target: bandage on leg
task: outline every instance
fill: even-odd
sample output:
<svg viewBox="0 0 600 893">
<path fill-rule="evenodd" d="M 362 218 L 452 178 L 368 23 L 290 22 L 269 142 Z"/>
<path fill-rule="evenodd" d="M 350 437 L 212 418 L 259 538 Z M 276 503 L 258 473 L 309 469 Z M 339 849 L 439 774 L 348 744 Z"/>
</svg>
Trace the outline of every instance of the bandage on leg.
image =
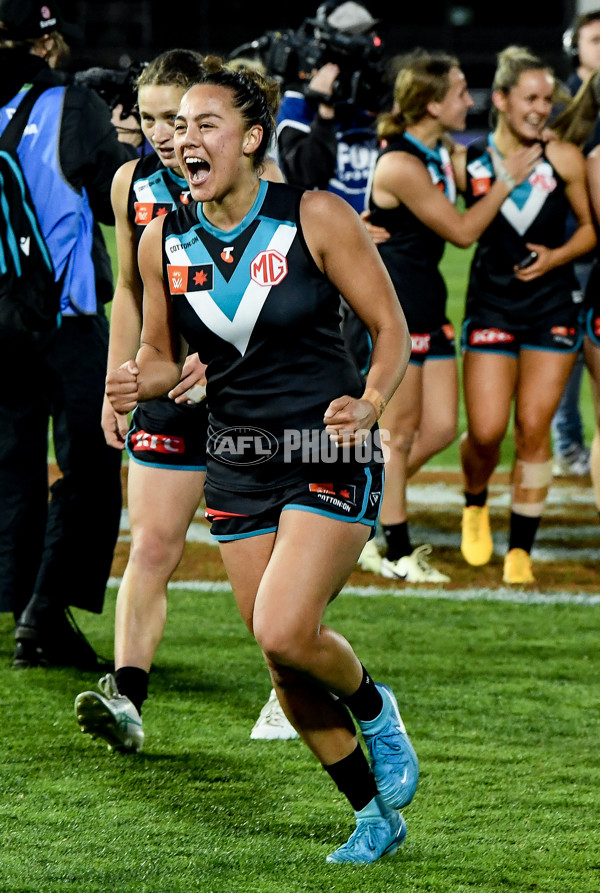
<svg viewBox="0 0 600 893">
<path fill-rule="evenodd" d="M 514 466 L 512 478 L 512 509 L 515 513 L 529 517 L 538 517 L 542 515 L 549 487 L 552 480 L 552 460 L 540 463 L 533 463 L 517 459 Z"/>
</svg>

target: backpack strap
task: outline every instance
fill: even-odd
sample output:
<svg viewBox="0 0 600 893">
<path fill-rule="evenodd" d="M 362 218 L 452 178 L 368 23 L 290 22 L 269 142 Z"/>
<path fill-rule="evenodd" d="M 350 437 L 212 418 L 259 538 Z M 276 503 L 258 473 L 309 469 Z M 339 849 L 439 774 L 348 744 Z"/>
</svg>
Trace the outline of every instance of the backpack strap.
<svg viewBox="0 0 600 893">
<path fill-rule="evenodd" d="M 0 149 L 8 151 L 15 150 L 21 138 L 28 121 L 33 106 L 39 97 L 49 87 L 34 82 L 21 100 L 14 114 L 0 137 Z"/>
</svg>

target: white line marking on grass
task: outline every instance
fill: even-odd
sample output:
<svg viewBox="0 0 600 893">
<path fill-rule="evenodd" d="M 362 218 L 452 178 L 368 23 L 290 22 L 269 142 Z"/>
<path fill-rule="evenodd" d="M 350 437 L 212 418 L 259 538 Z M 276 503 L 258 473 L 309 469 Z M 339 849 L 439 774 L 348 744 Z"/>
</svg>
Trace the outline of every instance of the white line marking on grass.
<svg viewBox="0 0 600 893">
<path fill-rule="evenodd" d="M 418 588 L 382 588 L 370 586 L 346 586 L 340 594 L 361 597 L 373 597 L 386 596 L 428 599 L 439 599 L 458 602 L 483 601 L 523 604 L 549 605 L 564 604 L 591 607 L 600 606 L 600 594 L 562 592 L 546 593 L 507 588 L 491 589 L 481 588 L 449 590 Z M 229 582 L 198 581 L 178 581 L 167 584 L 169 589 L 205 593 L 232 592 Z M 118 588 L 122 578 L 111 577 L 107 584 L 109 588 Z"/>
</svg>

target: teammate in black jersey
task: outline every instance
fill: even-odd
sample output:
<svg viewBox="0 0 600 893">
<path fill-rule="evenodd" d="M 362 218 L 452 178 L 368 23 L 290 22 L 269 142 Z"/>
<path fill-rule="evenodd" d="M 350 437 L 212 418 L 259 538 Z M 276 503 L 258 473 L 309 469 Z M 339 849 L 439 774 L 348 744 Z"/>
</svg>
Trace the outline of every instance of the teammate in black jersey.
<svg viewBox="0 0 600 893">
<path fill-rule="evenodd" d="M 588 200 L 583 154 L 574 144 L 553 140 L 545 144 L 543 154 L 527 182 L 513 188 L 500 211 L 480 239 L 471 266 L 463 331 L 465 401 L 469 427 L 460 447 L 467 504 L 463 516 L 462 553 L 472 565 L 486 564 L 494 553 L 486 502 L 488 482 L 497 464 L 514 402 L 515 461 L 513 466 L 509 548 L 504 561 L 504 583 L 513 584 L 534 583 L 530 556 L 552 475 L 550 424 L 582 340 L 578 306 L 572 298 L 578 287 L 572 260 L 590 251 L 597 243 Z M 484 145 L 470 145 L 467 153 L 468 203 L 480 202 L 498 175 L 490 162 L 489 145 L 505 160 L 522 147 L 539 142 L 552 109 L 556 79 L 541 60 L 522 47 L 509 47 L 500 54 L 492 94 L 497 126 Z M 572 208 L 577 223 L 571 236 L 565 240 L 567 212 Z"/>
<path fill-rule="evenodd" d="M 150 224 L 141 240 L 139 260 L 144 284 L 144 318 L 141 348 L 136 359 L 108 375 L 107 392 L 117 412 L 125 412 L 177 383 L 181 367 L 180 333 L 206 359 L 210 422 L 206 493 L 207 510 L 242 616 L 264 653 L 277 694 L 288 718 L 349 800 L 356 814 L 357 827 L 347 844 L 328 856 L 328 861 L 366 863 L 397 850 L 407 830 L 399 809 L 412 800 L 418 779 L 418 760 L 407 736 L 392 691 L 372 681 L 346 640 L 321 622 L 326 607 L 343 586 L 377 520 L 383 473 L 376 420 L 404 374 L 409 354 L 409 333 L 391 281 L 358 215 L 342 199 L 321 191 L 302 192 L 284 184 L 264 184 L 257 178 L 272 134 L 277 85 L 254 71 L 231 71 L 218 60 L 206 59 L 207 75 L 183 97 L 176 123 L 175 150 L 198 204 Z M 339 293 L 367 324 L 375 346 L 365 388 L 342 342 L 339 327 Z M 352 714 L 360 726 L 372 762 L 370 767 L 357 740 Z"/>
<path fill-rule="evenodd" d="M 119 449 L 127 448 L 130 460 L 128 472 L 128 503 L 131 537 L 131 552 L 117 599 L 115 629 L 115 674 L 99 681 L 103 694 L 87 691 L 78 695 L 74 708 L 82 730 L 101 738 L 121 751 L 140 750 L 144 739 L 140 710 L 147 694 L 149 672 L 166 623 L 167 584 L 182 556 L 188 529 L 203 495 L 206 466 L 207 411 L 204 399 L 204 367 L 195 352 L 189 352 L 180 382 L 169 393 L 137 406 L 129 428 L 127 416 L 117 414 L 106 399 L 103 408 L 103 426 L 108 443 Z M 111 191 L 116 223 L 119 276 L 113 301 L 108 369 L 113 369 L 138 352 L 142 313 L 142 285 L 137 264 L 137 249 L 142 233 L 150 220 L 191 202 L 189 187 L 176 160 L 173 145 L 174 120 L 182 95 L 202 74 L 203 56 L 188 49 L 175 49 L 160 55 L 143 70 L 138 83 L 138 104 L 143 131 L 156 153 L 126 164 L 116 173 Z M 269 159 L 267 174 L 274 179 L 283 179 L 276 165 Z M 200 400 L 193 399 L 199 390 Z"/>
<path fill-rule="evenodd" d="M 144 739 L 140 711 L 147 694 L 148 674 L 166 622 L 167 582 L 182 556 L 186 534 L 204 491 L 207 414 L 203 404 L 180 405 L 166 395 L 141 406 L 134 413 L 130 430 L 127 416 L 116 414 L 106 398 L 103 407 L 103 427 L 108 444 L 118 449 L 129 449 L 128 503 L 132 548 L 117 599 L 115 627 L 115 676 L 106 676 L 99 682 L 103 694 L 85 691 L 76 698 L 75 711 L 82 730 L 100 738 L 119 750 L 140 750 Z M 137 246 L 146 224 L 153 218 L 190 201 L 189 187 L 178 166 L 173 149 L 174 121 L 181 97 L 202 72 L 202 56 L 192 50 L 172 50 L 157 57 L 143 70 L 138 87 L 138 104 L 143 132 L 156 153 L 127 163 L 118 170 L 113 181 L 111 196 L 115 215 L 118 262 L 118 278 L 112 305 L 108 370 L 113 369 L 135 355 L 139 346 L 142 317 L 142 285 L 137 264 Z M 203 379 L 204 370 L 195 354 L 190 356 L 173 398 Z"/>
<path fill-rule="evenodd" d="M 457 187 L 465 189 L 465 148 L 449 139 L 450 132 L 465 130 L 467 110 L 474 104 L 458 60 L 448 54 L 419 51 L 404 58 L 395 82 L 393 111 L 379 118 L 378 135 L 383 146 L 375 168 L 369 205 L 372 223 L 383 226 L 392 236 L 378 246 L 396 289 L 411 334 L 412 352 L 407 372 L 385 410 L 381 426 L 391 432 L 390 455 L 386 465 L 386 485 L 380 520 L 387 544 L 386 558 L 381 559 L 373 541 L 366 546 L 360 561 L 363 567 L 368 552 L 372 571 L 411 583 L 445 583 L 450 579 L 430 565 L 426 557 L 432 547 L 424 545 L 413 550 L 408 529 L 406 495 L 407 478 L 455 439 L 458 413 L 458 375 L 453 328 L 446 314 L 447 291 L 439 266 L 447 240 L 460 247 L 469 247 L 490 223 L 511 189 L 499 178 L 483 200 L 461 215 L 455 206 Z M 523 149 L 508 159 L 504 170 L 519 183 L 530 174 L 541 151 L 538 144 Z"/>
</svg>

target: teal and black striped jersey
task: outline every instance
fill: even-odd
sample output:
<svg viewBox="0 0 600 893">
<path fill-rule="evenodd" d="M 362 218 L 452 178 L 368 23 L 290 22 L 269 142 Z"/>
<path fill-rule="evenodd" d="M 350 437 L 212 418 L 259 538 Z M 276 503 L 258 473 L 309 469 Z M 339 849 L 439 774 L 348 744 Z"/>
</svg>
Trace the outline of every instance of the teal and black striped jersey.
<svg viewBox="0 0 600 893">
<path fill-rule="evenodd" d="M 155 152 L 140 159 L 134 170 L 128 198 L 128 218 L 133 226 L 136 239 L 138 244 L 145 226 L 155 217 L 164 215 L 182 205 L 190 204 L 191 199 L 187 181 L 164 166 Z"/>
<path fill-rule="evenodd" d="M 554 249 L 565 242 L 567 218 L 571 207 L 565 192 L 566 184 L 546 156 L 544 151 L 528 180 L 514 188 L 505 200 L 495 218 L 480 237 L 472 262 L 467 297 L 466 316 L 475 308 L 487 307 L 502 311 L 504 315 L 517 321 L 533 320 L 562 307 L 570 305 L 578 288 L 572 263 L 558 266 L 532 282 L 521 282 L 515 278 L 513 267 L 530 253 L 525 243 L 539 244 Z M 487 141 L 483 140 L 469 146 L 467 152 L 467 169 L 468 181 L 466 197 L 467 205 L 471 206 L 488 192 L 494 180 L 493 164 L 488 149 L 493 143 L 491 133 Z"/>
<path fill-rule="evenodd" d="M 299 208 L 302 191 L 288 185 L 261 181 L 256 201 L 241 223 L 229 233 L 215 228 L 204 217 L 201 206 L 194 202 L 166 216 L 163 232 L 164 275 L 170 292 L 177 326 L 191 346 L 207 364 L 207 395 L 213 427 L 245 424 L 266 426 L 277 437 L 285 428 L 324 429 L 323 415 L 331 400 L 342 395 L 361 396 L 363 384 L 344 346 L 340 331 L 340 294 L 316 265 L 307 248 L 302 231 Z"/>
<path fill-rule="evenodd" d="M 411 333 L 432 331 L 447 323 L 446 311 L 447 292 L 444 280 L 438 268 L 445 248 L 445 240 L 416 216 L 409 208 L 402 204 L 394 208 L 386 209 L 378 207 L 371 198 L 369 202 L 371 213 L 370 222 L 387 230 L 391 237 L 377 246 L 394 285 Z M 380 157 L 391 152 L 404 152 L 418 158 L 426 168 L 434 185 L 446 194 L 453 204 L 456 200 L 456 190 L 453 171 L 448 151 L 441 143 L 434 148 L 430 148 L 409 134 L 403 134 L 392 141 L 380 151 Z"/>
</svg>

